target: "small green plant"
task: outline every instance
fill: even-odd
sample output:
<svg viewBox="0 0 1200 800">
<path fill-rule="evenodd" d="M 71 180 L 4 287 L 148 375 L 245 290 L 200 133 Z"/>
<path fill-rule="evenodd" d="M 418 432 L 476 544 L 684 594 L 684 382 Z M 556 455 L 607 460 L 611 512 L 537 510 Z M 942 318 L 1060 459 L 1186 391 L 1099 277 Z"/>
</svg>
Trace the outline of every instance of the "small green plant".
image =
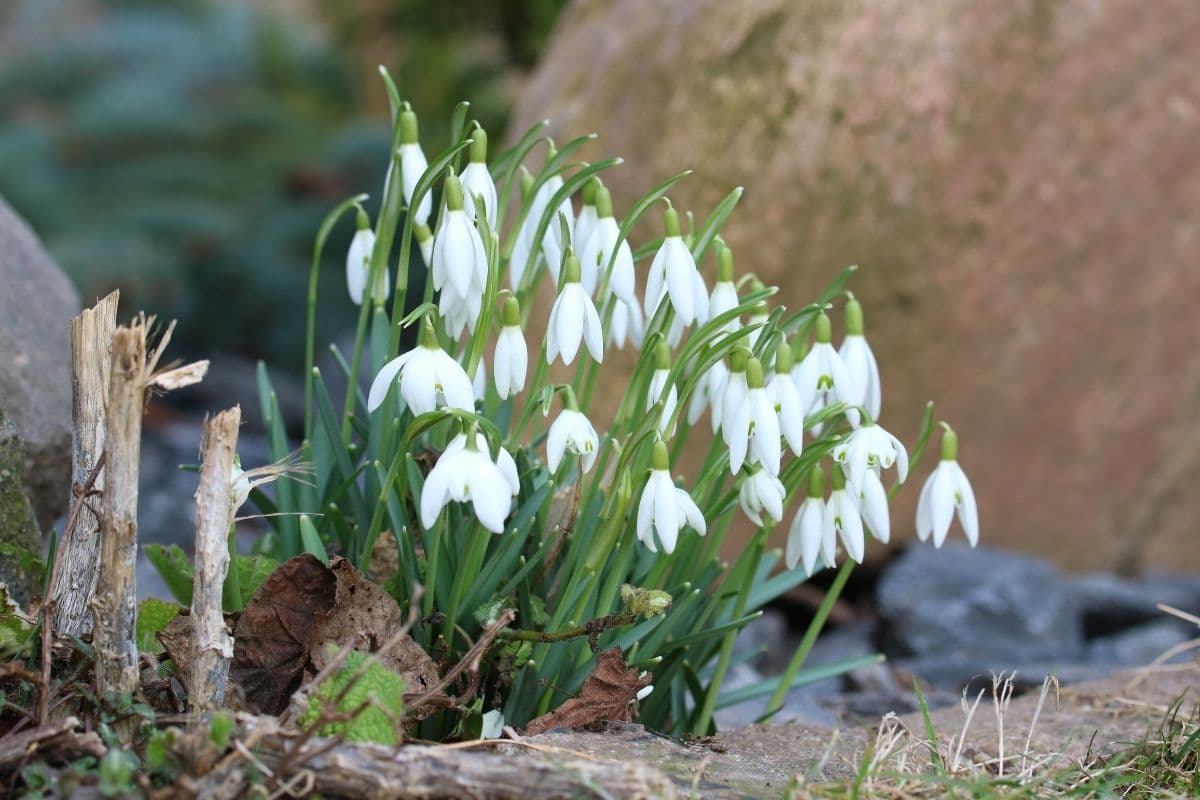
<svg viewBox="0 0 1200 800">
<path fill-rule="evenodd" d="M 358 651 L 350 651 L 343 662 L 333 674 L 310 691 L 307 708 L 298 721 L 302 728 L 316 727 L 315 734 L 323 736 L 337 736 L 346 741 L 394 745 L 397 741 L 397 727 L 404 709 L 404 680 L 373 657 Z"/>
<path fill-rule="evenodd" d="M 777 711 L 788 689 L 805 680 L 802 663 L 870 534 L 885 543 L 891 534 L 887 502 L 920 459 L 934 426 L 930 404 L 912 452 L 878 424 L 882 394 L 874 357 L 864 335 L 863 309 L 846 289 L 852 266 L 801 309 L 773 305 L 774 288 L 735 273 L 733 255 L 719 235 L 743 192 L 736 188 L 704 217 L 677 211 L 666 197 L 687 172 L 662 181 L 618 218 L 602 175 L 621 160 L 577 161 L 587 135 L 556 146 L 537 124 L 505 152 L 490 158 L 487 136 L 462 102 L 453 114 L 449 145 L 430 160 L 423 153 L 416 114 L 384 72 L 393 112 L 393 154 L 378 216 L 372 221 L 359 194 L 333 208 L 316 235 L 306 313 L 306 414 L 299 458 L 312 469 L 306 481 L 279 481 L 273 496 L 245 490 L 273 527 L 256 552 L 278 562 L 304 552 L 344 556 L 365 573 L 382 538 L 390 539 L 397 564 L 388 591 L 423 617 L 412 636 L 445 664 L 460 658 L 502 608 L 515 610 L 516 620 L 482 668 L 487 706 L 518 726 L 551 710 L 581 688 L 600 648 L 620 647 L 628 664 L 650 673 L 656 689 L 640 702 L 640 721 L 663 731 L 703 734 L 712 730 L 715 710 L 730 702 L 772 695 L 767 714 Z M 848 557 L 786 674 L 734 694 L 721 692 L 726 673 L 753 653 L 734 652 L 735 635 L 769 602 L 839 559 L 839 546 Z M 315 362 L 317 309 L 348 301 L 319 291 L 321 257 L 330 234 L 347 213 L 357 222 L 345 264 L 349 301 L 360 305 L 353 352 L 331 351 L 349 391 L 337 400 Z M 957 466 L 955 440 L 947 427 L 942 464 L 922 493 L 918 531 L 940 545 L 956 511 L 970 542 L 979 534 L 973 494 Z M 293 450 L 267 370 L 259 367 L 260 395 L 274 458 L 283 463 Z M 758 530 L 728 563 L 722 547 L 739 506 Z M 628 237 L 661 203 L 662 235 L 635 246 Z M 790 500 L 804 497 L 780 549 L 770 546 Z M 636 351 L 627 381 L 605 362 L 614 348 Z M 835 349 L 830 308 L 845 301 L 845 341 Z M 555 289 L 544 332 L 532 323 L 546 288 Z M 420 731 L 429 738 L 448 735 L 453 720 L 432 718 Z M 654 603 L 655 614 L 626 613 L 631 595 Z M 702 459 L 683 456 L 689 439 L 708 444 Z M 701 273 L 706 260 L 716 264 L 712 291 Z M 429 281 L 418 284 L 418 258 L 428 267 Z"/>
</svg>

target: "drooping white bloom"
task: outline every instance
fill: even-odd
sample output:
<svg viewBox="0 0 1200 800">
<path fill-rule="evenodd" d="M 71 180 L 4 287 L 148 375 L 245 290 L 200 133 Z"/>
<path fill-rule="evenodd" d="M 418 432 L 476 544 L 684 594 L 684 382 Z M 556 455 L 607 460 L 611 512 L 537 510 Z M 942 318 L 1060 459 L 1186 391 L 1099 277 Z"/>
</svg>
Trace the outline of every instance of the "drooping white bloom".
<svg viewBox="0 0 1200 800">
<path fill-rule="evenodd" d="M 671 350 L 665 341 L 659 340 L 655 346 L 655 368 L 648 387 L 646 401 L 646 410 L 651 411 L 658 403 L 663 402 L 657 424 L 660 434 L 669 435 L 668 430 L 673 428 L 673 418 L 678 402 L 678 392 L 674 383 L 668 383 L 671 363 Z"/>
<path fill-rule="evenodd" d="M 710 416 L 712 430 L 715 435 L 720 429 L 720 425 L 723 400 L 724 387 L 730 372 L 724 361 L 717 361 L 709 369 L 699 382 L 694 392 L 689 406 L 688 417 L 689 424 L 694 424 L 706 408 L 711 405 L 712 412 Z"/>
<path fill-rule="evenodd" d="M 732 251 L 727 247 L 721 246 L 718 252 L 718 277 L 708 301 L 709 319 L 713 319 L 737 307 L 739 303 L 736 287 L 733 281 L 733 270 Z M 739 321 L 736 317 L 726 322 L 721 326 L 721 330 L 729 333 L 736 332 L 740 325 Z"/>
<path fill-rule="evenodd" d="M 608 287 L 610 292 L 627 304 L 636 304 L 635 289 L 635 274 L 633 256 L 627 240 L 620 238 L 618 223 L 613 216 L 611 196 L 607 188 L 602 185 L 596 189 L 596 210 L 597 218 L 586 240 L 579 240 L 582 282 L 589 294 L 594 295 L 597 287 L 604 282 L 603 270 L 607 268 L 610 258 L 614 259 Z M 613 258 L 614 248 L 617 254 Z"/>
<path fill-rule="evenodd" d="M 802 404 L 810 415 L 819 411 L 834 402 L 857 404 L 861 395 L 852 375 L 831 343 L 831 325 L 827 315 L 822 312 L 816 322 L 816 341 L 801 361 L 793 367 L 792 375 Z M 859 423 L 859 412 L 855 409 L 849 409 L 846 416 L 853 426 Z"/>
<path fill-rule="evenodd" d="M 566 452 L 569 451 L 579 456 L 583 472 L 590 471 L 598 454 L 599 438 L 594 428 L 584 414 L 576 408 L 567 407 L 559 415 L 552 424 L 547 436 L 547 461 L 551 474 L 556 473 Z"/>
<path fill-rule="evenodd" d="M 846 482 L 839 466 L 833 467 L 833 489 L 824 510 L 823 525 L 823 537 L 831 540 L 838 535 L 846 549 L 848 557 L 858 563 L 862 563 L 865 553 L 865 542 L 861 513 L 855 497 L 846 487 Z"/>
<path fill-rule="evenodd" d="M 781 463 L 781 450 L 779 421 L 773 404 L 765 389 L 761 364 L 757 358 L 749 357 L 745 372 L 747 387 L 744 401 L 731 406 L 729 384 L 726 390 L 726 399 L 722 426 L 729 449 L 729 460 L 731 472 L 736 475 L 745 461 L 758 464 L 771 475 L 778 476 Z"/>
<path fill-rule="evenodd" d="M 472 503 L 475 515 L 485 527 L 495 533 L 503 533 L 506 518 L 512 506 L 511 478 L 490 457 L 486 448 L 481 450 L 478 442 L 467 441 L 465 436 L 463 444 L 456 449 L 446 448 L 424 481 L 420 501 L 421 524 L 426 530 L 434 526 L 441 511 L 448 502 Z"/>
<path fill-rule="evenodd" d="M 944 542 L 953 518 L 956 514 L 967 539 L 973 548 L 978 543 L 978 512 L 972 487 L 957 461 L 957 438 L 955 433 L 947 428 L 942 437 L 942 459 L 924 484 L 919 500 L 916 515 L 917 536 L 923 542 L 932 536 L 935 547 L 941 547 Z"/>
<path fill-rule="evenodd" d="M 786 492 L 779 478 L 762 469 L 754 469 L 752 473 L 744 477 L 739 488 L 739 505 L 748 518 L 757 526 L 762 527 L 764 523 L 761 514 L 765 511 L 769 519 L 777 523 L 783 518 L 783 504 Z"/>
<path fill-rule="evenodd" d="M 419 224 L 414 226 L 414 236 L 418 244 L 419 251 L 426 266 L 431 266 L 432 262 L 433 244 L 434 240 L 432 232 L 428 225 L 421 225 Z"/>
<path fill-rule="evenodd" d="M 833 449 L 833 457 L 836 462 L 845 466 L 847 478 L 855 491 L 862 491 L 865 486 L 865 474 L 869 469 L 878 475 L 881 470 L 896 466 L 898 482 L 902 483 L 906 480 L 908 468 L 908 456 L 905 447 L 896 437 L 877 425 L 872 423 L 856 429 L 842 442 Z"/>
<path fill-rule="evenodd" d="M 634 346 L 640 348 L 643 344 L 645 332 L 645 322 L 640 305 L 636 302 L 629 304 L 619 300 L 615 300 L 607 337 L 607 341 L 620 349 L 624 349 L 626 342 L 632 342 Z"/>
<path fill-rule="evenodd" d="M 836 556 L 836 538 L 832 535 L 825 537 L 824 517 L 826 504 L 824 497 L 824 470 L 818 466 L 814 468 L 810 474 L 807 494 L 790 526 L 785 555 L 787 569 L 794 569 L 798 563 L 802 563 L 806 574 L 813 575 L 818 554 L 821 554 L 824 567 L 834 566 Z"/>
<path fill-rule="evenodd" d="M 858 490 L 858 500 L 861 516 L 866 527 L 877 540 L 886 544 L 890 538 L 890 520 L 887 493 L 878 474 L 873 470 L 869 469 L 865 471 L 863 483 Z"/>
<path fill-rule="evenodd" d="M 511 490 L 512 497 L 518 496 L 520 492 L 520 486 L 519 477 L 515 461 L 505 447 L 499 446 L 495 463 Z M 444 449 L 444 453 L 465 449 L 467 442 L 466 434 L 460 433 L 450 440 Z M 476 433 L 476 450 L 490 457 L 490 450 L 486 436 L 482 433 Z"/>
<path fill-rule="evenodd" d="M 664 298 L 668 299 L 683 326 L 694 324 L 698 316 L 706 313 L 708 296 L 691 253 L 681 235 L 677 212 L 672 208 L 668 208 L 664 215 L 666 235 L 650 266 L 645 297 L 645 311 L 648 316 L 652 316 Z"/>
<path fill-rule="evenodd" d="M 598 364 L 603 361 L 603 333 L 600 319 L 591 298 L 586 292 L 579 280 L 580 264 L 573 254 L 568 254 L 565 260 L 563 282 L 550 314 L 547 331 L 547 362 L 551 363 L 561 354 L 564 365 L 572 364 L 583 339 L 591 356 Z"/>
<path fill-rule="evenodd" d="M 792 353 L 787 343 L 783 342 L 777 348 L 774 368 L 767 386 L 767 391 L 777 412 L 781 431 L 789 447 L 797 457 L 801 454 L 803 447 L 805 409 L 791 377 Z"/>
<path fill-rule="evenodd" d="M 482 401 L 486 395 L 487 379 L 486 361 L 481 359 L 477 365 L 475 374 L 472 380 L 473 394 L 475 400 Z"/>
<path fill-rule="evenodd" d="M 486 286 L 488 269 L 486 253 L 479 233 L 464 208 L 463 188 L 458 178 L 452 174 L 446 177 L 445 192 L 447 209 L 433 243 L 432 256 L 432 275 L 435 289 L 442 291 L 447 284 L 452 285 L 456 297 L 465 300 L 475 294 L 481 294 Z"/>
<path fill-rule="evenodd" d="M 505 302 L 503 313 L 503 325 L 496 344 L 494 360 L 494 374 L 497 393 L 502 400 L 521 392 L 525 384 L 528 362 L 528 353 L 526 341 L 520 326 L 520 309 L 515 297 L 508 297 Z"/>
<path fill-rule="evenodd" d="M 473 287 L 464 297 L 458 294 L 453 283 L 447 282 L 439 294 L 438 302 L 439 312 L 444 322 L 446 331 L 451 338 L 456 340 L 460 338 L 465 329 L 474 332 L 482 310 L 483 291 Z"/>
<path fill-rule="evenodd" d="M 838 352 L 851 376 L 853 382 L 860 394 L 856 402 L 863 405 L 872 419 L 878 420 L 881 409 L 881 383 L 877 362 L 870 346 L 865 337 L 861 304 L 852 297 L 846 305 L 846 335 Z"/>
<path fill-rule="evenodd" d="M 400 142 L 398 150 L 400 161 L 403 192 L 405 201 L 409 206 L 415 222 L 419 224 L 428 224 L 432 206 L 430 193 L 426 192 L 415 211 L 411 207 L 417 183 L 428 168 L 428 163 L 419 143 L 417 117 L 411 109 L 405 108 L 400 115 Z"/>
<path fill-rule="evenodd" d="M 594 177 L 584 185 L 582 192 L 582 206 L 579 214 L 576 219 L 572 235 L 573 241 L 582 246 L 589 238 L 598 218 L 596 206 L 596 194 L 600 181 L 598 177 Z"/>
<path fill-rule="evenodd" d="M 346 263 L 346 277 L 348 292 L 352 301 L 356 305 L 362 304 L 370 271 L 370 262 L 375 242 L 375 234 L 370 228 L 366 213 L 359 208 L 357 219 L 357 229 L 348 248 Z M 372 297 L 376 302 L 383 302 L 390 291 L 390 283 L 388 270 L 385 264 L 379 275 Z"/>
<path fill-rule="evenodd" d="M 541 249 L 553 279 L 557 283 L 559 279 L 559 270 L 566 250 L 572 245 L 571 232 L 574 225 L 574 212 L 569 198 L 564 198 L 554 210 L 541 243 Z M 536 235 L 536 228 L 557 191 L 562 188 L 564 181 L 559 173 L 549 177 L 538 189 L 537 196 L 540 200 L 539 210 L 531 232 L 531 237 Z M 566 234 L 564 238 L 564 222 Z"/>
<path fill-rule="evenodd" d="M 738 409 L 746 405 L 748 390 L 746 367 L 749 351 L 744 348 L 737 348 L 730 354 L 728 371 L 724 374 L 718 393 L 713 393 L 713 422 L 714 432 L 719 429 L 722 433 L 723 440 L 728 447 L 730 443 L 729 430 L 734 416 Z"/>
<path fill-rule="evenodd" d="M 431 322 L 426 318 L 422 324 L 421 343 L 416 347 L 385 364 L 373 381 L 368 396 L 368 411 L 374 411 L 384 402 L 393 381 L 399 378 L 401 395 L 414 415 L 426 413 L 440 406 L 474 411 L 474 397 L 472 383 L 462 366 L 439 347 Z"/>
<path fill-rule="evenodd" d="M 666 446 L 661 440 L 655 443 L 650 475 L 639 503 L 637 521 L 637 534 L 640 541 L 652 552 L 657 552 L 656 538 L 668 555 L 674 551 L 679 532 L 688 524 L 701 535 L 706 534 L 706 522 L 698 507 L 686 491 L 675 486 L 669 471 L 669 461 Z"/>
<path fill-rule="evenodd" d="M 526 269 L 535 269 L 541 256 L 541 248 L 535 246 L 533 242 L 544 206 L 539 204 L 541 196 L 533 191 L 534 178 L 522 164 L 521 170 L 520 187 L 522 200 L 528 207 L 517 231 L 509 259 L 509 272 L 510 286 L 514 292 L 519 291 Z M 551 269 L 557 283 L 558 265 L 556 263 Z"/>
<path fill-rule="evenodd" d="M 478 198 L 482 202 L 486 212 L 486 219 L 490 230 L 495 231 L 497 208 L 497 192 L 486 163 L 487 148 L 488 142 L 486 132 L 478 126 L 471 134 L 472 142 L 469 149 L 469 164 L 462 172 L 461 179 L 466 201 L 464 208 L 470 220 L 474 221 L 476 213 L 474 198 Z"/>
</svg>

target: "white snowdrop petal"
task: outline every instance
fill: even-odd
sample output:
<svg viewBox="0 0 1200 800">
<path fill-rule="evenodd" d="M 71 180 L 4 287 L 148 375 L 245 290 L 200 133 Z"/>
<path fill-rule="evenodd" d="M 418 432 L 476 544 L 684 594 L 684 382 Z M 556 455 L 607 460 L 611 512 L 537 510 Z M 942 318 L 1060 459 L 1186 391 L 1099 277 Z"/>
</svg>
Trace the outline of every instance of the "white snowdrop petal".
<svg viewBox="0 0 1200 800">
<path fill-rule="evenodd" d="M 453 460 L 444 453 L 442 457 L 430 472 L 423 483 L 420 502 L 422 528 L 428 530 L 435 525 L 438 517 L 447 500 L 448 489 L 452 475 Z"/>
<path fill-rule="evenodd" d="M 942 461 L 935 470 L 934 485 L 931 491 L 931 504 L 932 532 L 934 545 L 939 548 L 943 545 L 953 518 L 955 508 L 953 475 L 945 468 L 950 462 Z"/>
<path fill-rule="evenodd" d="M 706 522 L 698 506 L 687 492 L 682 489 L 676 489 L 676 495 L 680 507 L 687 524 L 698 534 L 702 536 L 706 535 Z"/>
<path fill-rule="evenodd" d="M 583 325 L 583 335 L 588 350 L 593 360 L 600 364 L 603 360 L 603 346 L 604 342 L 602 324 L 597 311 L 589 296 L 583 295 L 582 302 L 584 314 Z"/>
<path fill-rule="evenodd" d="M 368 393 L 368 412 L 372 412 L 383 403 L 393 382 L 415 350 L 403 354 L 385 364 L 374 379 Z"/>
<path fill-rule="evenodd" d="M 978 513 L 974 492 L 967 477 L 959 465 L 955 461 L 955 470 L 957 474 L 957 491 L 961 499 L 958 509 L 958 516 L 969 544 L 973 547 L 977 546 L 979 530 Z"/>
<path fill-rule="evenodd" d="M 586 313 L 583 307 L 583 290 L 580 284 L 573 283 L 565 285 L 560 294 L 559 300 L 560 308 L 556 320 L 558 344 L 564 365 L 569 365 L 573 362 L 578 352 L 584 330 Z"/>
</svg>

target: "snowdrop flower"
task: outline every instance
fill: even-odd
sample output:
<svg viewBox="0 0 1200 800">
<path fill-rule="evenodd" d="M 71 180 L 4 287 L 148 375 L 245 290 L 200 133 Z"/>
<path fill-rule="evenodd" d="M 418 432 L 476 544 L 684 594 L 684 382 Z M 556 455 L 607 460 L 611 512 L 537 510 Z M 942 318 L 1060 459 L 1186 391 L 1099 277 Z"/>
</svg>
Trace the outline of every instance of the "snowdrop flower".
<svg viewBox="0 0 1200 800">
<path fill-rule="evenodd" d="M 742 480 L 739 490 L 739 505 L 748 518 L 757 526 L 762 527 L 764 523 L 760 514 L 765 511 L 769 519 L 776 523 L 782 520 L 785 489 L 779 478 L 759 468 L 754 468 L 752 472 Z"/>
<path fill-rule="evenodd" d="M 810 472 L 807 494 L 790 526 L 785 555 L 787 569 L 794 569 L 798 563 L 802 563 L 805 573 L 811 576 L 814 572 L 818 553 L 825 567 L 833 566 L 836 559 L 836 540 L 831 527 L 828 538 L 825 534 L 824 517 L 826 504 L 824 499 L 825 473 L 819 465 Z"/>
<path fill-rule="evenodd" d="M 472 380 L 473 396 L 475 400 L 481 401 L 486 397 L 487 377 L 486 362 L 481 358 L 477 365 L 475 374 Z"/>
<path fill-rule="evenodd" d="M 481 237 L 464 208 L 463 187 L 458 177 L 451 173 L 446 177 L 445 184 L 446 212 L 434 237 L 432 252 L 432 275 L 435 289 L 442 290 L 448 285 L 452 286 L 455 296 L 461 300 L 467 301 L 477 294 L 481 295 L 486 286 L 488 269 L 486 253 Z"/>
<path fill-rule="evenodd" d="M 413 229 L 415 238 L 417 242 L 422 258 L 427 266 L 432 265 L 433 242 L 433 233 L 427 224 L 416 224 Z"/>
<path fill-rule="evenodd" d="M 580 265 L 578 259 L 568 250 L 563 269 L 563 281 L 549 317 L 547 336 L 547 362 L 551 364 L 560 353 L 565 365 L 571 365 L 578 351 L 581 339 L 585 342 L 591 357 L 599 364 L 603 358 L 603 333 L 599 316 L 591 299 L 580 282 Z"/>
<path fill-rule="evenodd" d="M 603 269 L 607 268 L 610 258 L 614 259 L 607 288 L 622 301 L 628 304 L 636 304 L 635 289 L 635 274 L 633 256 L 627 240 L 620 239 L 619 228 L 613 214 L 611 195 L 608 189 L 601 184 L 596 191 L 596 210 L 597 218 L 587 240 L 580 242 L 580 253 L 583 286 L 593 296 L 597 287 L 604 283 Z"/>
<path fill-rule="evenodd" d="M 469 164 L 462 172 L 461 181 L 463 190 L 466 195 L 465 211 L 471 221 L 475 220 L 476 213 L 475 198 L 481 201 L 484 207 L 489 230 L 495 231 L 498 200 L 496 189 L 486 163 L 488 144 L 487 134 L 482 127 L 477 127 L 471 134 L 472 143 L 469 148 Z"/>
<path fill-rule="evenodd" d="M 567 451 L 580 456 L 582 470 L 586 473 L 593 467 L 598 452 L 599 438 L 594 428 L 584 414 L 578 410 L 573 391 L 566 392 L 565 407 L 552 424 L 547 435 L 547 461 L 551 474 L 556 473 Z"/>
<path fill-rule="evenodd" d="M 689 405 L 688 418 L 689 424 L 695 424 L 705 409 L 711 405 L 712 413 L 710 418 L 713 434 L 717 433 L 720 429 L 720 425 L 724 387 L 730 373 L 729 369 L 724 362 L 719 360 L 712 365 L 696 387 Z"/>
<path fill-rule="evenodd" d="M 494 359 L 494 374 L 497 393 L 502 400 L 521 392 L 525 384 L 528 362 L 528 354 L 526 341 L 520 326 L 520 308 L 516 298 L 511 296 L 505 299 L 502 315 L 502 328 L 497 340 Z"/>
<path fill-rule="evenodd" d="M 519 477 L 515 461 L 507 449 L 502 446 L 498 448 L 497 458 L 494 463 L 500 471 L 511 491 L 512 496 L 517 497 L 520 491 Z M 448 453 L 465 448 L 468 440 L 465 433 L 460 433 L 448 442 L 443 453 Z M 485 434 L 477 432 L 475 440 L 476 444 L 475 449 L 482 453 L 490 456 L 490 449 Z"/>
<path fill-rule="evenodd" d="M 481 524 L 494 533 L 502 533 L 512 502 L 511 483 L 505 472 L 490 458 L 486 447 L 481 451 L 477 437 L 463 437 L 463 444 L 456 449 L 446 448 L 424 481 L 420 501 L 421 524 L 426 529 L 432 528 L 445 505 L 450 502 L 472 503 L 474 512 Z"/>
<path fill-rule="evenodd" d="M 739 303 L 736 287 L 733 281 L 733 266 L 732 251 L 722 244 L 718 251 L 718 264 L 717 281 L 708 302 L 709 320 L 738 307 Z M 721 330 L 728 333 L 736 332 L 740 326 L 739 320 L 735 317 L 721 325 Z"/>
<path fill-rule="evenodd" d="M 247 502 L 253 485 L 250 479 L 240 465 L 240 459 L 235 456 L 235 462 L 231 469 L 230 481 L 234 512 Z"/>
<path fill-rule="evenodd" d="M 865 552 L 865 544 L 863 526 L 859 508 L 855 498 L 846 487 L 846 478 L 841 468 L 835 465 L 832 471 L 832 491 L 824 510 L 823 519 L 823 538 L 832 540 L 839 535 L 850 559 L 862 564 Z"/>
<path fill-rule="evenodd" d="M 393 381 L 399 377 L 401 395 L 415 416 L 443 406 L 474 411 L 474 399 L 472 382 L 460 364 L 440 348 L 431 322 L 427 317 L 423 320 L 419 345 L 384 365 L 372 383 L 368 396 L 368 412 L 374 411 L 384 402 Z"/>
<path fill-rule="evenodd" d="M 415 222 L 419 224 L 428 224 L 432 206 L 430 193 L 426 192 L 416 209 L 412 209 L 413 196 L 418 182 L 428 167 L 428 162 L 420 146 L 418 138 L 418 124 L 416 115 L 407 104 L 400 114 L 400 139 L 399 150 L 403 193 L 405 201 L 409 206 Z"/>
<path fill-rule="evenodd" d="M 534 193 L 533 188 L 534 178 L 522 164 L 520 180 L 520 191 L 523 204 L 528 204 L 528 209 L 516 233 L 509 259 L 509 274 L 511 290 L 518 292 L 526 269 L 534 269 L 541 254 L 539 248 L 533 246 L 533 240 L 541 217 L 542 209 L 538 206 L 539 196 Z M 553 269 L 556 283 L 558 265 L 554 265 Z"/>
<path fill-rule="evenodd" d="M 349 247 L 346 260 L 346 278 L 349 295 L 354 305 L 361 305 L 370 273 L 370 262 L 375 242 L 375 233 L 371 230 L 368 215 L 360 207 L 357 214 L 357 228 Z M 380 271 L 372 296 L 374 301 L 378 303 L 384 302 L 390 290 L 388 269 L 386 265 Z"/>
<path fill-rule="evenodd" d="M 674 208 L 669 207 L 664 214 L 665 237 L 650 267 L 645 298 L 645 311 L 648 316 L 653 316 L 664 297 L 668 298 L 677 316 L 684 326 L 693 324 L 707 309 L 708 296 L 691 253 L 681 234 L 678 215 Z M 702 300 L 696 295 L 699 289 L 702 293 Z"/>
<path fill-rule="evenodd" d="M 714 432 L 719 428 L 727 447 L 730 443 L 730 424 L 737 410 L 746 405 L 748 396 L 748 386 L 746 374 L 747 362 L 751 352 L 743 347 L 737 347 L 730 353 L 728 370 L 724 375 L 718 390 L 712 394 L 713 406 L 713 422 Z"/>
<path fill-rule="evenodd" d="M 865 486 L 866 471 L 874 471 L 878 477 L 879 470 L 896 466 L 898 483 L 902 483 L 906 480 L 908 468 L 908 456 L 905 447 L 896 437 L 874 423 L 869 423 L 849 433 L 847 439 L 833 449 L 833 459 L 846 467 L 848 480 L 855 490 L 861 492 Z"/>
<path fill-rule="evenodd" d="M 676 487 L 669 472 L 669 457 L 665 443 L 659 439 L 654 446 L 651 472 L 639 503 L 637 521 L 637 537 L 652 552 L 657 552 L 655 536 L 668 555 L 673 552 L 680 531 L 688 524 L 702 537 L 706 532 L 706 522 L 698 507 L 685 490 Z"/>
<path fill-rule="evenodd" d="M 886 544 L 890 538 L 890 519 L 887 492 L 883 485 L 881 480 L 874 470 L 869 469 L 865 472 L 862 487 L 857 490 L 860 511 L 863 522 L 877 540 Z"/>
<path fill-rule="evenodd" d="M 726 433 L 730 452 L 729 458 L 731 471 L 736 475 L 745 461 L 760 464 L 770 475 L 779 476 L 781 456 L 780 431 L 778 418 L 773 404 L 765 389 L 762 365 L 758 359 L 752 356 L 746 362 L 745 376 L 747 389 L 744 401 L 731 408 L 729 402 L 730 392 L 726 389 L 726 405 L 723 413 L 727 415 L 723 421 L 723 429 Z"/>
<path fill-rule="evenodd" d="M 618 299 L 614 301 L 613 311 L 607 336 L 607 341 L 620 349 L 624 349 L 626 342 L 632 342 L 634 346 L 639 348 L 643 345 L 645 330 L 645 321 L 640 306 L 637 302 L 626 303 Z"/>
<path fill-rule="evenodd" d="M 953 518 L 956 514 L 970 546 L 976 546 L 978 539 L 978 514 L 974 493 L 965 474 L 957 462 L 957 437 L 954 431 L 943 423 L 945 429 L 941 443 L 941 460 L 927 480 L 920 495 L 916 515 L 917 536 L 923 542 L 932 536 L 935 547 L 941 547 L 944 542 Z"/>
<path fill-rule="evenodd" d="M 781 431 L 790 449 L 798 456 L 802 453 L 805 410 L 791 377 L 793 362 L 792 351 L 786 341 L 782 341 L 776 349 L 775 366 L 767 386 L 767 391 L 777 412 Z"/>
<path fill-rule="evenodd" d="M 668 385 L 671 353 L 669 347 L 665 341 L 660 340 L 655 347 L 656 368 L 651 377 L 646 400 L 646 409 L 651 412 L 659 401 L 663 403 L 657 425 L 661 434 L 666 435 L 669 428 L 673 428 L 673 418 L 678 402 L 678 394 L 676 386 L 672 383 Z"/>
<path fill-rule="evenodd" d="M 566 251 L 572 244 L 570 232 L 574 224 L 574 212 L 569 198 L 564 198 L 559 204 L 552 215 L 541 243 L 541 249 L 553 279 L 557 282 L 559 278 L 559 269 Z M 541 200 L 540 209 L 531 232 L 531 237 L 536 234 L 536 228 L 555 194 L 562 188 L 564 182 L 560 174 L 551 175 L 539 188 L 537 197 Z M 554 157 L 555 151 L 551 150 L 547 159 Z M 564 239 L 563 221 L 566 226 L 566 235 Z"/>
<path fill-rule="evenodd" d="M 872 419 L 878 420 L 881 409 L 881 385 L 879 371 L 874 354 L 864 335 L 863 315 L 861 304 L 851 295 L 846 306 L 846 335 L 838 352 L 845 364 L 855 386 L 859 389 L 860 395 L 854 402 L 863 406 Z"/>
<path fill-rule="evenodd" d="M 860 394 L 852 375 L 840 356 L 831 344 L 831 324 L 827 315 L 823 311 L 817 316 L 815 342 L 802 361 L 795 365 L 792 373 L 801 402 L 809 415 L 814 414 L 834 402 L 841 402 L 853 405 L 858 403 Z M 856 409 L 849 409 L 846 414 L 852 425 L 858 425 L 859 415 Z"/>
<path fill-rule="evenodd" d="M 582 205 L 580 213 L 576 219 L 572 233 L 573 241 L 581 246 L 586 243 L 591 234 L 597 220 L 596 199 L 596 193 L 601 180 L 594 176 L 585 183 L 582 192 Z"/>
</svg>

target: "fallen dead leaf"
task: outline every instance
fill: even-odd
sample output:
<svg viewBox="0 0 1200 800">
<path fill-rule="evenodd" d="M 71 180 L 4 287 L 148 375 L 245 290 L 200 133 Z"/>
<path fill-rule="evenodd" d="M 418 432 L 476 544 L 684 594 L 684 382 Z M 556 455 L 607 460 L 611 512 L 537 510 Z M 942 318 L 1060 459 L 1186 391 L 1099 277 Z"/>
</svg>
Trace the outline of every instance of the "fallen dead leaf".
<svg viewBox="0 0 1200 800">
<path fill-rule="evenodd" d="M 439 678 L 434 662 L 416 642 L 406 635 L 395 638 L 404 623 L 403 615 L 396 601 L 380 587 L 368 580 L 346 559 L 338 557 L 332 560 L 329 570 L 335 577 L 335 600 L 333 608 L 317 620 L 308 638 L 308 649 L 314 672 L 322 670 L 339 648 L 349 645 L 355 649 L 375 655 L 384 666 L 400 674 L 404 678 L 408 692 L 423 691 L 436 684 Z"/>
<path fill-rule="evenodd" d="M 534 719 L 526 726 L 525 735 L 535 735 L 556 728 L 580 727 L 603 721 L 633 722 L 634 700 L 640 689 L 649 684 L 650 676 L 640 677 L 637 669 L 627 666 L 619 646 L 598 653 L 596 664 L 591 673 L 583 682 L 578 696 L 567 701 L 557 709 Z"/>
<path fill-rule="evenodd" d="M 252 708 L 263 713 L 278 714 L 285 708 L 291 695 L 300 684 L 309 660 L 309 637 L 318 620 L 334 607 L 336 579 L 332 571 L 310 554 L 301 554 L 281 564 L 253 594 L 238 620 L 230 676 L 243 690 L 246 700 Z"/>
</svg>

